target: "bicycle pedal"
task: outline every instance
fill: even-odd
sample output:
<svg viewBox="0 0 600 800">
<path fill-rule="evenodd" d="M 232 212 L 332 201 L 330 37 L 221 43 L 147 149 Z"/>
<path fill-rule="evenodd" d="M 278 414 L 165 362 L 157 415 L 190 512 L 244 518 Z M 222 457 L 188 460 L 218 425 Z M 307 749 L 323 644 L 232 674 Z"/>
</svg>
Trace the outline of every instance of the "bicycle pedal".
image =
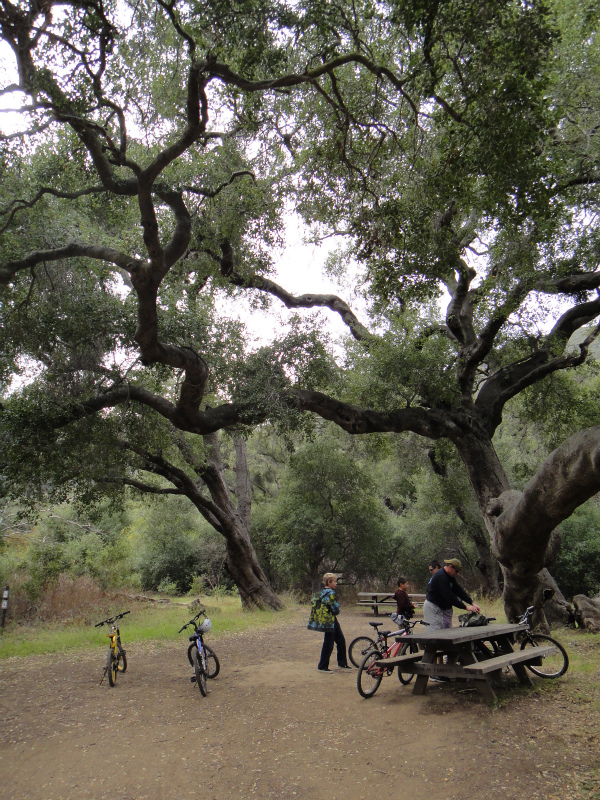
<svg viewBox="0 0 600 800">
<path fill-rule="evenodd" d="M 196 676 L 192 676 L 191 678 L 190 676 L 190 682 L 195 683 L 197 680 Z"/>
</svg>

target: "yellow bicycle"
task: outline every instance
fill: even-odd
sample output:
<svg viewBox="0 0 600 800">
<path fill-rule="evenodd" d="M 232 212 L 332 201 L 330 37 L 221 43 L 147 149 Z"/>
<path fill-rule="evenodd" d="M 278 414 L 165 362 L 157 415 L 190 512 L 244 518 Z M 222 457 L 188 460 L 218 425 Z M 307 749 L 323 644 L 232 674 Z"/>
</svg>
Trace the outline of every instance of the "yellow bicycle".
<svg viewBox="0 0 600 800">
<path fill-rule="evenodd" d="M 110 627 L 110 633 L 107 635 L 110 640 L 107 661 L 102 680 L 107 674 L 110 687 L 114 687 L 116 683 L 118 672 L 126 672 L 127 666 L 126 652 L 122 645 L 120 635 L 120 630 L 116 623 L 131 611 L 127 611 L 96 624 L 95 627 L 100 627 L 106 624 Z"/>
</svg>

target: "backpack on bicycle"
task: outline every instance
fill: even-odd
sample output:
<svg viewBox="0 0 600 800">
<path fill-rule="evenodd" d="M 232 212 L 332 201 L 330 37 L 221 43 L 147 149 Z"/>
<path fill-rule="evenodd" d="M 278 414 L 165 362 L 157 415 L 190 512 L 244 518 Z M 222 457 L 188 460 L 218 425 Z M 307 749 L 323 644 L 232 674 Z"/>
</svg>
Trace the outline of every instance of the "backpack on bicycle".
<svg viewBox="0 0 600 800">
<path fill-rule="evenodd" d="M 470 612 L 458 616 L 459 623 L 461 627 L 473 627 L 486 626 L 488 623 L 488 619 L 483 614 L 475 612 Z"/>
</svg>

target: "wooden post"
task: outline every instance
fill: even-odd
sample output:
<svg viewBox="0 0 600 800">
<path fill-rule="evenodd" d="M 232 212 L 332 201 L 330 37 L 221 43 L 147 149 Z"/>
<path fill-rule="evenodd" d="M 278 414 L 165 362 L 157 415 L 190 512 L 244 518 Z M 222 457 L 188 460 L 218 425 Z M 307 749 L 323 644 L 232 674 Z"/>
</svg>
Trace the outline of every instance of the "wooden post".
<svg viewBox="0 0 600 800">
<path fill-rule="evenodd" d="M 0 624 L 2 631 L 4 628 L 6 615 L 7 613 L 8 602 L 9 592 L 9 587 L 7 584 L 4 590 L 2 596 L 1 611 Z"/>
</svg>

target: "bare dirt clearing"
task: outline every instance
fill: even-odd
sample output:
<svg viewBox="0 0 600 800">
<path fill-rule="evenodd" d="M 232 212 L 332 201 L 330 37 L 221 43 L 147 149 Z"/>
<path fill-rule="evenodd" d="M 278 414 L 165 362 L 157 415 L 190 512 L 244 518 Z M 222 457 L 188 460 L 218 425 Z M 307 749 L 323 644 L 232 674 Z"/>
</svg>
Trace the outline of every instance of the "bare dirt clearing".
<svg viewBox="0 0 600 800">
<path fill-rule="evenodd" d="M 459 691 L 455 685 L 431 684 L 426 697 L 412 697 L 412 686 L 402 687 L 395 675 L 384 680 L 376 696 L 363 701 L 356 691 L 356 671 L 321 674 L 315 671 L 322 637 L 305 629 L 307 611 L 303 610 L 288 625 L 210 640 L 223 665 L 205 700 L 190 682 L 185 636 L 179 644 L 136 644 L 127 646 L 129 668 L 113 689 L 99 683 L 105 650 L 67 655 L 10 659 L 1 665 L 0 797 L 4 800 L 62 800 L 109 797 L 118 800 L 159 800 L 190 797 L 215 798 L 328 798 L 352 800 L 378 796 L 409 796 L 414 800 L 469 800 L 473 798 L 590 800 L 599 797 L 598 767 L 599 675 L 587 675 L 582 684 L 575 671 L 539 691 L 508 691 L 500 708 L 488 708 L 474 691 Z M 347 640 L 368 630 L 365 616 L 344 611 L 341 620 Z M 570 652 L 578 646 L 567 633 L 564 639 Z"/>
</svg>

